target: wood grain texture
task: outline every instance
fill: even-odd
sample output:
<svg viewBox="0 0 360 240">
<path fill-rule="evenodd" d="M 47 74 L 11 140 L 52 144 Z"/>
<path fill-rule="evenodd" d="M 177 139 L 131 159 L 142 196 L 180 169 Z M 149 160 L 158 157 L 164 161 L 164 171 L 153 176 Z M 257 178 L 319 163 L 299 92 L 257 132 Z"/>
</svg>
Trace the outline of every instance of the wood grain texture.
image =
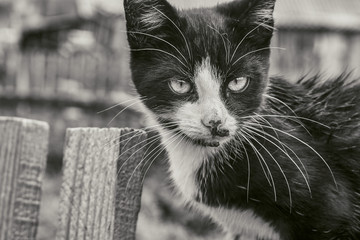
<svg viewBox="0 0 360 240">
<path fill-rule="evenodd" d="M 119 195 L 119 186 L 126 185 L 131 174 L 134 170 L 141 159 L 143 150 L 139 149 L 144 145 L 146 137 L 145 132 L 127 129 L 117 129 L 80 128 L 76 129 L 68 129 L 66 139 L 64 158 L 64 177 L 61 191 L 60 216 L 60 220 L 56 237 L 57 240 L 69 240 L 86 239 L 90 240 L 103 239 L 109 240 L 116 239 L 126 239 L 122 237 L 132 235 L 134 240 L 137 217 L 140 207 L 140 201 L 142 188 L 141 175 L 137 174 L 138 181 L 131 180 L 131 191 Z M 129 151 L 136 152 L 129 160 L 135 161 L 124 165 L 125 173 L 118 174 L 117 168 L 122 161 L 130 156 L 125 154 L 121 155 L 119 149 L 124 149 Z M 122 230 L 120 235 L 114 234 L 115 230 Z M 139 168 L 134 172 L 141 172 Z M 118 183 L 119 179 L 123 183 Z"/>
<path fill-rule="evenodd" d="M 120 156 L 117 165 L 117 182 L 115 203 L 115 212 L 114 239 L 119 240 L 131 240 L 135 239 L 136 225 L 141 202 L 142 186 L 144 175 L 144 163 L 143 158 L 145 151 L 147 138 L 145 133 L 142 131 L 135 131 L 131 129 L 122 129 L 122 133 L 120 143 Z"/>
<path fill-rule="evenodd" d="M 36 238 L 40 205 L 42 179 L 45 170 L 48 142 L 49 127 L 47 123 L 31 120 L 9 117 L 0 117 L 0 214 L 0 239 L 13 240 L 22 239 L 31 240 Z"/>
</svg>

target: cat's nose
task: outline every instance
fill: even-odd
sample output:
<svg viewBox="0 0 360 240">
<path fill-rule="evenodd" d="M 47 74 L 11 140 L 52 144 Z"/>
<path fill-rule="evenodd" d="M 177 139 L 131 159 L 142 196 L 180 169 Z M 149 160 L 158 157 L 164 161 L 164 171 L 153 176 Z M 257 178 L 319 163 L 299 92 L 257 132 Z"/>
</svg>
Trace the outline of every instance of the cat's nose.
<svg viewBox="0 0 360 240">
<path fill-rule="evenodd" d="M 203 125 L 208 128 L 213 136 L 215 136 L 224 137 L 229 136 L 229 130 L 224 128 L 223 128 L 221 120 L 212 120 L 208 121 L 202 121 Z"/>
</svg>

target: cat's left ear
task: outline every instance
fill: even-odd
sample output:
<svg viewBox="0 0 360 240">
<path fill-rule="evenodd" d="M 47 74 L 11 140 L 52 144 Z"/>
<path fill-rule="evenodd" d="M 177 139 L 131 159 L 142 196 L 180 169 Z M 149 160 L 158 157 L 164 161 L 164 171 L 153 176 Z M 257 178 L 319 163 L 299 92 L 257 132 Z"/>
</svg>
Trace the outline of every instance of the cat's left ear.
<svg viewBox="0 0 360 240">
<path fill-rule="evenodd" d="M 217 11 L 230 19 L 234 25 L 242 26 L 255 27 L 260 26 L 266 28 L 270 36 L 272 35 L 272 31 L 274 24 L 273 13 L 275 5 L 275 0 L 235 0 L 235 1 L 217 6 Z"/>
</svg>

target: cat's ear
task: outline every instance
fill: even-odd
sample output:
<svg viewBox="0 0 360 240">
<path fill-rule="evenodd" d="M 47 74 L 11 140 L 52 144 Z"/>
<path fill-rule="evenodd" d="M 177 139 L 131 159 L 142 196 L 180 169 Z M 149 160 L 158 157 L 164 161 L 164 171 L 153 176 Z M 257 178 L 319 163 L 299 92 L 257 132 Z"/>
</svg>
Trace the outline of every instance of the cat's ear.
<svg viewBox="0 0 360 240">
<path fill-rule="evenodd" d="M 238 24 L 244 26 L 254 26 L 252 27 L 261 26 L 266 28 L 271 35 L 274 24 L 273 13 L 276 0 L 236 0 L 229 3 L 219 5 L 217 8 L 217 11 L 222 14 L 233 20 L 234 24 Z"/>
<path fill-rule="evenodd" d="M 167 34 L 169 27 L 177 18 L 177 11 L 165 0 L 124 0 L 124 6 L 126 21 L 128 36 L 128 38 L 130 45 L 143 44 L 152 39 L 150 35 L 163 38 Z"/>
</svg>

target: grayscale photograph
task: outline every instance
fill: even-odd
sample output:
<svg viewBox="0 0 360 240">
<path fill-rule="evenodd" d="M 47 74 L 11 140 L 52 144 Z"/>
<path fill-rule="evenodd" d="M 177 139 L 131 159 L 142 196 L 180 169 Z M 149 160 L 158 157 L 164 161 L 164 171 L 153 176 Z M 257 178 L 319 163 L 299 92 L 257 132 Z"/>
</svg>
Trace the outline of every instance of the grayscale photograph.
<svg viewBox="0 0 360 240">
<path fill-rule="evenodd" d="M 0 240 L 360 240 L 360 0 L 0 0 Z"/>
</svg>

